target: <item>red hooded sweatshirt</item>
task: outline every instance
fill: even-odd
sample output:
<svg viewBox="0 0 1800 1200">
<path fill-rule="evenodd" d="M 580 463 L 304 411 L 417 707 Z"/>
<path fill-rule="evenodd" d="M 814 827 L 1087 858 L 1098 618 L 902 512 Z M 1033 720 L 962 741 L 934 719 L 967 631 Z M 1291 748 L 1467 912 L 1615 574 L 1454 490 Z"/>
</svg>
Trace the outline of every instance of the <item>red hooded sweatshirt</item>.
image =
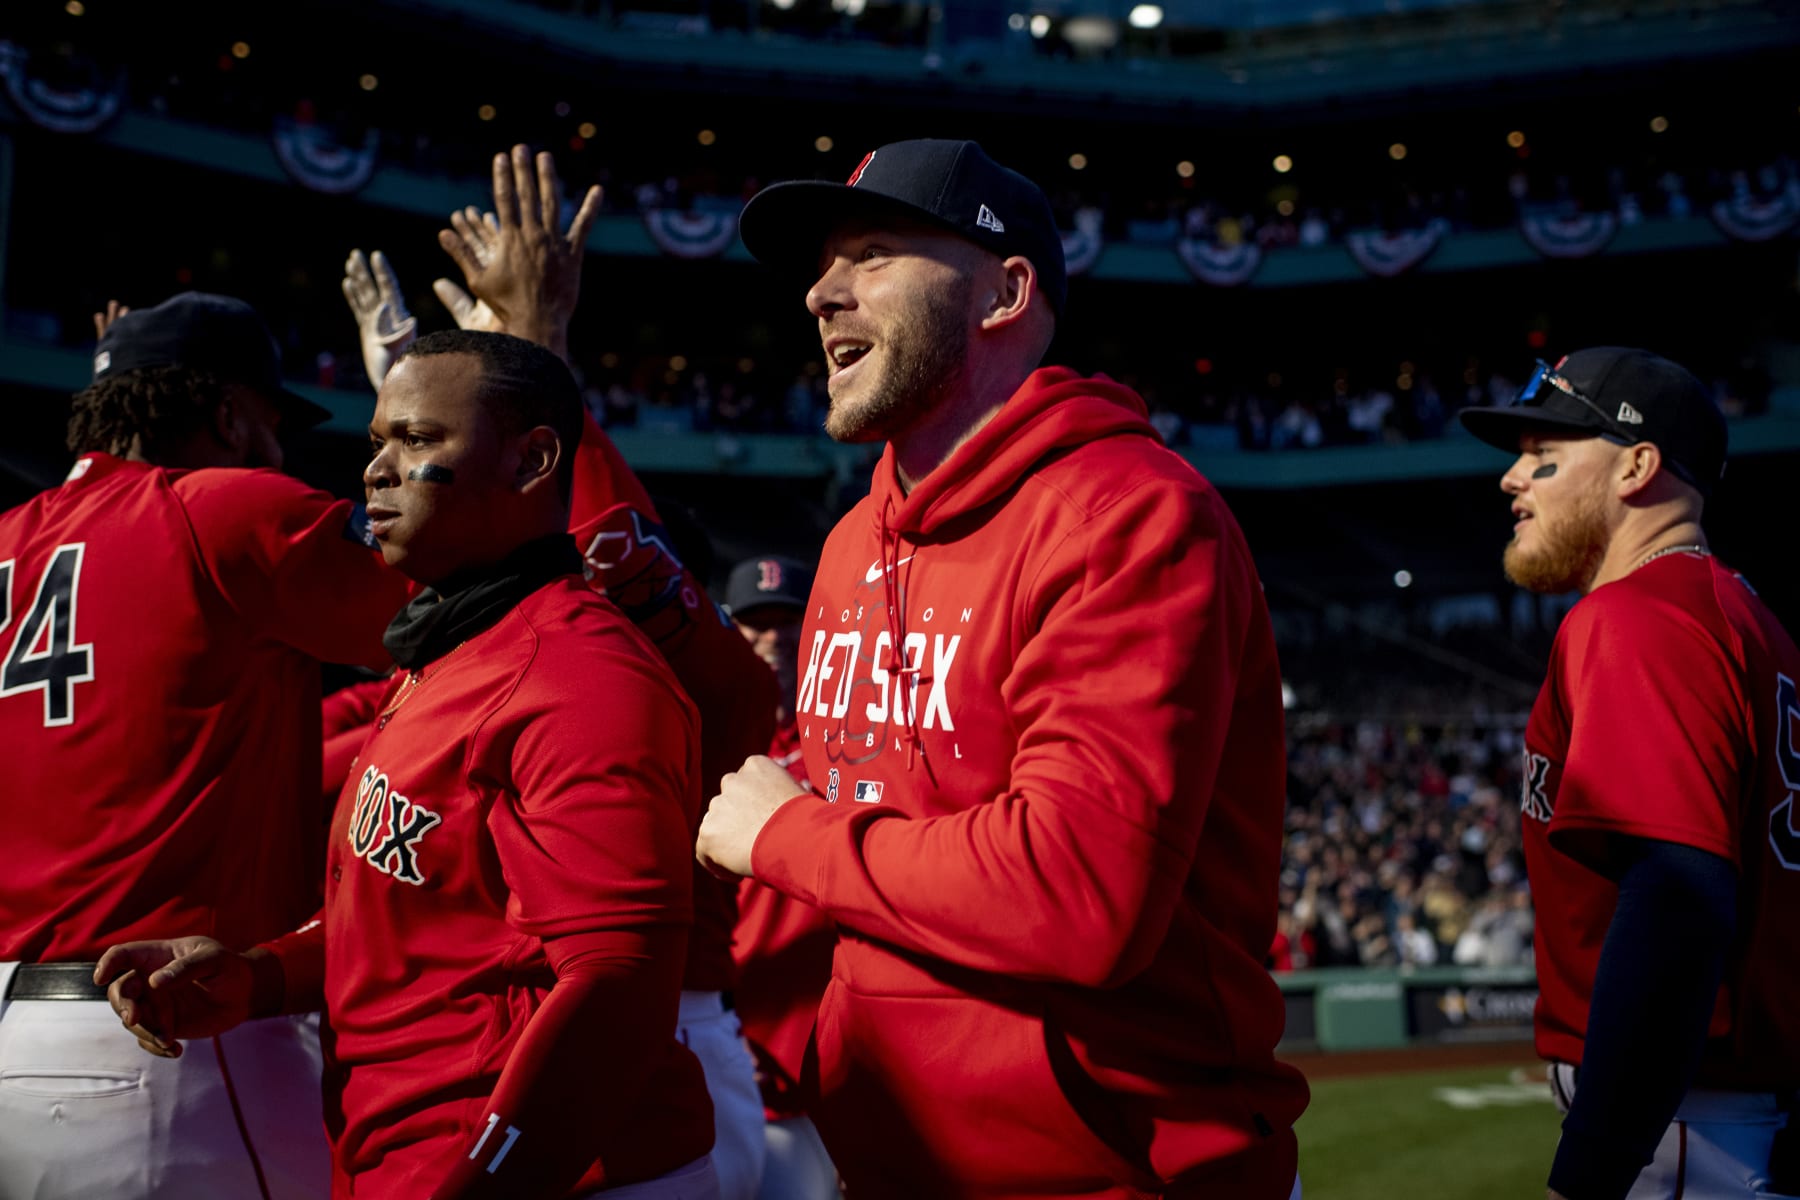
<svg viewBox="0 0 1800 1200">
<path fill-rule="evenodd" d="M 789 802 L 765 826 L 752 849 L 755 877 L 828 912 L 842 933 L 817 1026 L 818 1125 L 857 1197 L 1215 1197 L 1285 1200 L 1296 1174 L 1295 1123 L 1309 1097 L 1300 1073 L 1274 1059 L 1285 1007 L 1263 963 L 1275 929 L 1285 767 L 1280 675 L 1262 590 L 1242 534 L 1216 490 L 1158 440 L 1135 393 L 1055 367 L 1034 373 L 992 421 L 905 495 L 889 447 L 866 498 L 836 527 L 823 552 L 803 635 L 797 710 L 808 776 L 821 794 Z"/>
</svg>

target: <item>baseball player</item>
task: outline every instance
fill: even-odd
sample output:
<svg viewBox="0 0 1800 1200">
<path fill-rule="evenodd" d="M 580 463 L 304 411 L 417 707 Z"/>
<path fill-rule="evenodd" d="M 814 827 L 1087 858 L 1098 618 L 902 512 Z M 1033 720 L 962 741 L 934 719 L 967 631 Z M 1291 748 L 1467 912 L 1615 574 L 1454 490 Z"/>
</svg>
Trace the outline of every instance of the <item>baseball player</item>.
<svg viewBox="0 0 1800 1200">
<path fill-rule="evenodd" d="M 721 775 L 770 744 L 776 701 L 774 681 L 680 559 L 646 490 L 607 435 L 584 413 L 584 432 L 577 448 L 569 529 L 583 553 L 587 578 L 653 639 L 700 712 L 703 795 L 710 795 Z M 519 334 L 568 359 L 567 326 L 577 301 L 586 233 L 600 203 L 599 188 L 590 188 L 565 233 L 556 234 L 562 187 L 551 157 L 519 146 L 493 160 L 494 214 L 456 213 L 439 241 L 462 269 L 474 298 L 446 279 L 433 287 L 463 325 Z M 681 1000 L 679 1037 L 702 1062 L 715 1113 L 714 1161 L 725 1200 L 752 1200 L 762 1174 L 765 1142 L 763 1111 L 752 1058 L 725 998 L 733 985 L 732 932 L 736 917 L 735 890 L 694 865 L 695 913 Z M 382 357 L 402 350 L 411 330 L 392 273 L 380 255 L 371 266 L 355 254 L 346 265 L 345 290 L 363 333 L 365 360 L 372 376 L 385 369 Z"/>
<path fill-rule="evenodd" d="M 593 1193 L 660 1200 L 709 1200 L 718 1194 L 709 1157 L 711 1116 L 698 1063 L 673 1037 L 691 898 L 686 841 L 698 817 L 697 715 L 653 645 L 586 582 L 566 524 L 581 403 L 572 377 L 556 355 L 510 336 L 452 330 L 415 341 L 384 382 L 370 429 L 374 455 L 364 474 L 372 529 L 388 562 L 425 587 L 390 624 L 383 642 L 402 668 L 346 781 L 331 828 L 323 908 L 313 922 L 243 954 L 201 937 L 129 944 L 109 950 L 96 972 L 147 1049 L 179 1054 L 178 1042 L 261 1013 L 323 1008 L 329 1024 L 324 1084 L 334 1149 L 334 1195 L 541 1198 Z"/>
<path fill-rule="evenodd" d="M 836 936 L 830 921 L 820 910 L 748 878 L 740 880 L 733 952 L 738 972 L 734 996 L 746 1039 L 755 1055 L 766 1121 L 767 1155 L 759 1197 L 763 1200 L 831 1200 L 838 1195 L 836 1171 L 807 1113 L 801 1068 L 821 998 L 829 981 Z M 795 559 L 774 555 L 744 560 L 733 569 L 728 580 L 725 603 L 737 628 L 773 672 L 783 699 L 777 710 L 777 729 L 767 756 L 787 770 L 801 788 L 809 788 L 792 700 L 797 687 L 799 635 L 813 583 L 812 567 Z"/>
<path fill-rule="evenodd" d="M 759 192 L 741 216 L 744 242 L 761 261 L 814 281 L 806 297 L 830 364 L 828 432 L 840 441 L 887 441 L 868 496 L 833 530 L 820 560 L 802 635 L 795 709 L 812 796 L 766 756 L 729 775 L 701 825 L 700 858 L 825 910 L 841 934 L 815 1034 L 820 1098 L 813 1115 L 851 1194 L 860 1197 L 1217 1197 L 1282 1200 L 1297 1188 L 1294 1122 L 1307 1102 L 1303 1078 L 1273 1057 L 1284 1009 L 1262 959 L 1274 936 L 1285 764 L 1279 670 L 1262 592 L 1240 530 L 1215 490 L 1158 440 L 1139 396 L 1107 380 L 1039 366 L 1066 302 L 1062 249 L 1044 193 L 967 141 L 908 141 L 879 148 L 843 184 L 789 182 Z"/>
<path fill-rule="evenodd" d="M 111 942 L 201 930 L 243 946 L 290 929 L 317 906 L 323 847 L 318 769 L 320 661 L 383 662 L 382 632 L 408 586 L 365 542 L 361 513 L 280 473 L 280 433 L 318 422 L 324 411 L 281 388 L 275 343 L 250 307 L 226 297 L 187 293 L 107 323 L 96 354 L 94 383 L 73 399 L 68 445 L 78 456 L 65 483 L 0 516 L 0 741 L 6 756 L 0 839 L 8 849 L 0 885 L 0 1196 L 313 1197 L 327 1185 L 329 1167 L 316 1086 L 319 1050 L 314 1023 L 276 1016 L 197 1043 L 183 1060 L 147 1061 L 120 1032 L 92 979 L 93 962 Z"/>
<path fill-rule="evenodd" d="M 1679 1198 L 1709 1200 L 1800 1194 L 1800 1176 L 1778 1151 L 1800 1071 L 1800 1008 L 1783 989 L 1800 941 L 1790 918 L 1800 904 L 1800 827 L 1793 801 L 1800 784 L 1800 652 L 1745 580 L 1711 554 L 1700 518 L 1726 459 L 1726 424 L 1701 383 L 1678 365 L 1641 350 L 1606 347 L 1575 352 L 1553 367 L 1541 363 L 1511 408 L 1466 410 L 1461 419 L 1475 435 L 1518 456 L 1500 481 L 1518 521 L 1504 560 L 1509 579 L 1534 591 L 1584 593 L 1560 626 L 1525 741 L 1524 849 L 1538 920 L 1536 1041 L 1567 1119 L 1549 1176 L 1550 1196 L 1578 1200 Z"/>
</svg>

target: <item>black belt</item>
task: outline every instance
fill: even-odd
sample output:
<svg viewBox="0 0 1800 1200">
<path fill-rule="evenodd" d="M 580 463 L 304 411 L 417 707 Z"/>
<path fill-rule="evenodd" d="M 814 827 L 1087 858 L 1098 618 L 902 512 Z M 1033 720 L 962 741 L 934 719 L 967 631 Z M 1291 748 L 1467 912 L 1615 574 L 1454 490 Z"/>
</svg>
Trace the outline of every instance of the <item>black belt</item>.
<svg viewBox="0 0 1800 1200">
<path fill-rule="evenodd" d="M 12 1000 L 105 1001 L 107 997 L 106 989 L 93 983 L 92 979 L 97 963 L 20 963 L 12 976 L 5 996 Z"/>
</svg>

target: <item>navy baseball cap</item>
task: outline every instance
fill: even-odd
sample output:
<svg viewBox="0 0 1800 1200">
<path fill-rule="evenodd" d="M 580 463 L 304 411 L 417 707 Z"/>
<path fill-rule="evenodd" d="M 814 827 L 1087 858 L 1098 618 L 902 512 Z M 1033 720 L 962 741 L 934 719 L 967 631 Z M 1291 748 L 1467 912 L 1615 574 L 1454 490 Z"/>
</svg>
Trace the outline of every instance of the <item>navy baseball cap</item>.
<svg viewBox="0 0 1800 1200">
<path fill-rule="evenodd" d="M 279 349 L 266 325 L 249 305 L 232 297 L 187 291 L 149 309 L 134 309 L 116 319 L 101 337 L 94 356 L 95 383 L 141 367 L 181 366 L 209 373 L 226 382 L 242 384 L 271 399 L 281 409 L 284 429 L 307 429 L 326 421 L 331 415 L 326 409 L 286 389 L 281 382 Z"/>
<path fill-rule="evenodd" d="M 1037 271 L 1039 289 L 1059 315 L 1066 301 L 1067 277 L 1062 242 L 1047 196 L 1032 180 L 997 163 L 974 141 L 922 139 L 889 144 L 867 154 L 844 185 L 820 180 L 776 183 L 754 195 L 738 222 L 742 239 L 753 256 L 769 266 L 801 273 L 815 270 L 819 252 L 832 228 L 845 220 L 905 218 L 952 232 L 1003 258 L 1019 255 L 1029 260 Z"/>
<path fill-rule="evenodd" d="M 809 602 L 814 576 L 812 567 L 796 558 L 768 555 L 742 561 L 732 569 L 727 583 L 725 607 L 735 617 L 757 608 L 778 607 L 804 611 Z"/>
<path fill-rule="evenodd" d="M 1599 347 L 1572 352 L 1553 367 L 1541 362 L 1510 406 L 1464 409 L 1459 415 L 1463 425 L 1481 441 L 1517 453 L 1522 435 L 1546 431 L 1600 437 L 1620 445 L 1654 443 L 1674 472 L 1707 496 L 1723 474 L 1729 441 L 1724 416 L 1701 381 L 1680 365 L 1642 349 Z"/>
</svg>

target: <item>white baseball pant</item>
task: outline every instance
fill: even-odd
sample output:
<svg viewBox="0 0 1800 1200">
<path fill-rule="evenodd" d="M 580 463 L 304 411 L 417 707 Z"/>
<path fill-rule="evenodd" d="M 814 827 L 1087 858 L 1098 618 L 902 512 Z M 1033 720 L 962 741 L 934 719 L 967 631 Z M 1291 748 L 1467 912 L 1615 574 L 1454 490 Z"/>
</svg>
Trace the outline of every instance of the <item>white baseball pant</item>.
<svg viewBox="0 0 1800 1200">
<path fill-rule="evenodd" d="M 711 1154 L 722 1200 L 755 1200 L 765 1167 L 764 1110 L 755 1077 L 755 1060 L 742 1036 L 742 1027 L 735 1014 L 725 1009 L 720 992 L 682 991 L 676 1036 L 700 1061 L 714 1109 L 715 1141 Z"/>
<path fill-rule="evenodd" d="M 1688 1091 L 1658 1147 L 1653 1161 L 1640 1173 L 1626 1200 L 1771 1200 L 1794 1193 L 1772 1191 L 1767 1175 L 1773 1140 L 1789 1119 L 1773 1093 L 1743 1093 L 1695 1089 Z M 1549 1065 L 1552 1094 L 1559 1110 L 1566 1113 L 1576 1090 L 1576 1068 L 1563 1062 Z"/>
<path fill-rule="evenodd" d="M 840 1193 L 836 1169 L 811 1119 L 801 1116 L 766 1122 L 764 1127 L 766 1159 L 757 1200 L 838 1200 Z"/>
<path fill-rule="evenodd" d="M 69 1200 L 105 1196 L 150 1200 L 314 1200 L 330 1192 L 330 1151 L 323 1124 L 320 1092 L 321 1060 L 316 1017 L 284 1017 L 250 1022 L 218 1038 L 188 1040 L 180 1059 L 161 1059 L 142 1050 L 105 1001 L 0 1000 L 0 1199 Z M 0 996 L 4 998 L 18 964 L 0 964 Z"/>
</svg>

